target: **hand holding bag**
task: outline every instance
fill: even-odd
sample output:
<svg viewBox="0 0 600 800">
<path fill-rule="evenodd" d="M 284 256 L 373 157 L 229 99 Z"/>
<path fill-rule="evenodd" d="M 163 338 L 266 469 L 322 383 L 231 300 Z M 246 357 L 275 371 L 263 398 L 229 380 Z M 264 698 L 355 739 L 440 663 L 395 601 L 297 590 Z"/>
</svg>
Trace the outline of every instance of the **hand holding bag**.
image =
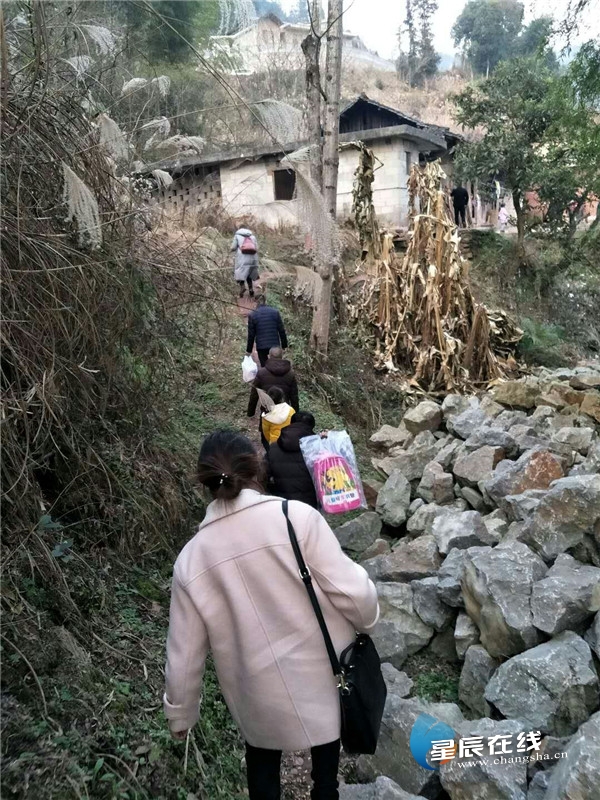
<svg viewBox="0 0 600 800">
<path fill-rule="evenodd" d="M 387 691 L 381 671 L 380 659 L 371 638 L 366 634 L 357 634 L 354 642 L 346 648 L 338 659 L 312 584 L 311 574 L 303 558 L 293 526 L 288 515 L 288 500 L 283 500 L 283 511 L 287 524 L 289 537 L 298 565 L 301 578 L 305 585 L 321 630 L 333 672 L 337 679 L 340 700 L 341 716 L 341 740 L 345 751 L 350 754 L 373 754 L 376 750 Z"/>
</svg>

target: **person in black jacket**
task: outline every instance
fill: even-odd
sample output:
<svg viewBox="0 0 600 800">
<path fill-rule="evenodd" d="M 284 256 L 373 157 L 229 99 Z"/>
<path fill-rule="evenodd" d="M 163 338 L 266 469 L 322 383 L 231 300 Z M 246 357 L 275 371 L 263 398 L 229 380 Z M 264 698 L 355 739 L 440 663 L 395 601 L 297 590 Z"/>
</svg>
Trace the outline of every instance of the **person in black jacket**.
<svg viewBox="0 0 600 800">
<path fill-rule="evenodd" d="M 265 367 L 270 349 L 274 347 L 280 347 L 285 350 L 288 346 L 286 331 L 279 310 L 267 305 L 265 294 L 257 296 L 257 308 L 248 316 L 248 324 L 247 355 L 251 355 L 255 342 L 261 367 Z"/>
<path fill-rule="evenodd" d="M 455 223 L 458 228 L 462 220 L 462 227 L 466 227 L 466 209 L 469 199 L 469 195 L 466 189 L 460 184 L 452 190 L 451 195 L 453 203 L 455 219 Z"/>
<path fill-rule="evenodd" d="M 258 402 L 258 389 L 268 392 L 271 387 L 276 386 L 282 389 L 285 395 L 285 399 L 295 410 L 299 410 L 298 385 L 290 361 L 283 358 L 283 350 L 279 347 L 270 348 L 268 359 L 265 366 L 258 370 L 257 376 L 253 382 L 247 412 L 249 417 L 254 416 Z"/>
<path fill-rule="evenodd" d="M 315 420 L 313 414 L 306 412 L 298 412 L 291 418 L 291 424 L 282 429 L 279 439 L 269 449 L 267 455 L 267 465 L 270 482 L 270 492 L 276 496 L 291 500 L 298 500 L 318 509 L 318 503 L 315 488 L 309 471 L 304 461 L 300 446 L 300 440 L 304 437 L 314 435 Z"/>
</svg>

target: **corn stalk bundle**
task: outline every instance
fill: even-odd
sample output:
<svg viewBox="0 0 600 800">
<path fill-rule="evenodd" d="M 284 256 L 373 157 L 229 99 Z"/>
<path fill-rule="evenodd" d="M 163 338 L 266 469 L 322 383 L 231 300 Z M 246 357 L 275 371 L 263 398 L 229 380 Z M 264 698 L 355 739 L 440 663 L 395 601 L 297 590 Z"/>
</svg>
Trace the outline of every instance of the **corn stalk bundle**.
<svg viewBox="0 0 600 800">
<path fill-rule="evenodd" d="M 362 315 L 366 312 L 376 336 L 376 367 L 394 370 L 402 367 L 413 372 L 412 383 L 427 391 L 452 391 L 484 384 L 503 375 L 502 358 L 507 358 L 521 334 L 502 312 L 490 315 L 485 307 L 475 303 L 469 286 L 467 266 L 460 253 L 460 241 L 441 182 L 445 176 L 438 161 L 422 169 L 414 165 L 408 182 L 411 223 L 408 248 L 402 261 L 395 255 L 389 234 L 382 234 L 382 254 L 377 264 L 377 279 L 363 289 Z"/>
<path fill-rule="evenodd" d="M 381 258 L 382 247 L 381 236 L 378 223 L 373 204 L 373 183 L 377 160 L 372 150 L 362 142 L 358 141 L 347 145 L 343 144 L 340 148 L 351 147 L 358 149 L 359 153 L 359 163 L 354 173 L 353 190 L 353 204 L 352 208 L 362 250 L 362 260 L 371 265 Z"/>
</svg>

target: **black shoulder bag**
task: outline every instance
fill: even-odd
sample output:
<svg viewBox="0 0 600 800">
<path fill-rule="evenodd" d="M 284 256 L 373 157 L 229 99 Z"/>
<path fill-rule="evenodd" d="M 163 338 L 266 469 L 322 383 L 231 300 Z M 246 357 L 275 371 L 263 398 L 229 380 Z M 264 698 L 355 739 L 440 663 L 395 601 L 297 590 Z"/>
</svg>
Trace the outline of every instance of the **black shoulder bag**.
<svg viewBox="0 0 600 800">
<path fill-rule="evenodd" d="M 387 692 L 381 670 L 380 659 L 372 640 L 366 633 L 357 634 L 355 641 L 344 650 L 338 659 L 312 584 L 311 574 L 303 558 L 293 526 L 288 515 L 288 500 L 283 501 L 283 512 L 286 518 L 289 536 L 298 565 L 301 578 L 305 585 L 322 633 L 333 672 L 337 679 L 340 699 L 341 715 L 341 739 L 345 752 L 352 754 L 374 754 L 376 749 Z"/>
</svg>

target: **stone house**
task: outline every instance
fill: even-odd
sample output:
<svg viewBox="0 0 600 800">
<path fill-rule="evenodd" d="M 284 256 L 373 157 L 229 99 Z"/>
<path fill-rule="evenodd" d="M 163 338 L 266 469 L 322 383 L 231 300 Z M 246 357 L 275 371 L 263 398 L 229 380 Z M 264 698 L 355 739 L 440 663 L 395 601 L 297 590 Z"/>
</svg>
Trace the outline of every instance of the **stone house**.
<svg viewBox="0 0 600 800">
<path fill-rule="evenodd" d="M 177 158 L 151 165 L 148 170 L 159 168 L 168 171 L 174 179 L 172 184 L 158 192 L 155 201 L 167 211 L 183 212 L 218 203 L 233 217 L 250 216 L 272 227 L 284 224 L 296 224 L 298 212 L 295 172 L 286 167 L 282 160 L 285 155 L 309 144 L 301 141 L 284 144 L 241 147 L 235 151 Z M 447 163 L 451 162 L 453 149 L 461 137 L 448 129 L 430 125 L 361 95 L 343 108 L 340 115 L 340 141 L 344 143 L 360 140 L 372 148 L 381 165 L 376 171 L 373 187 L 374 206 L 379 219 L 390 227 L 406 227 L 408 223 L 408 202 L 407 179 L 412 165 L 439 156 Z M 338 216 L 342 221 L 351 215 L 353 178 L 358 162 L 358 151 L 352 148 L 341 148 L 338 184 Z"/>
</svg>

